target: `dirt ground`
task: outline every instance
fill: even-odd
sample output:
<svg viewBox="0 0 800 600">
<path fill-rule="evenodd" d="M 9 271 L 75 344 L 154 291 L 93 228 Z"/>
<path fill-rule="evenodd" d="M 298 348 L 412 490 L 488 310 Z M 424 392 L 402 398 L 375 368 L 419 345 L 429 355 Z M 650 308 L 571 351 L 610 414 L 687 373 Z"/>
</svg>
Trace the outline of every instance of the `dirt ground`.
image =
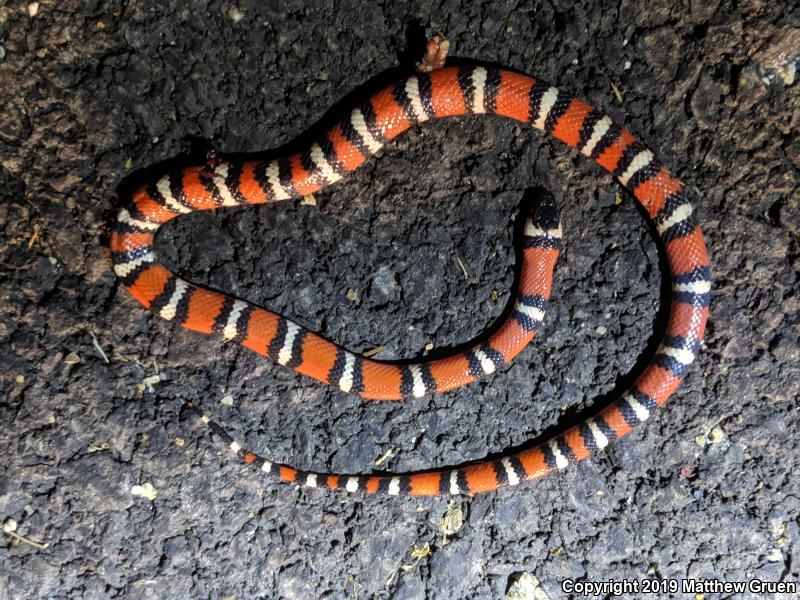
<svg viewBox="0 0 800 600">
<path fill-rule="evenodd" d="M 140 2 L 0 2 L 0 519 L 44 549 L 5 534 L 0 542 L 0 598 L 499 598 L 522 573 L 535 574 L 549 598 L 566 598 L 561 582 L 649 578 L 787 582 L 800 580 L 800 417 L 800 283 L 800 76 L 800 9 L 788 1 L 599 3 L 578 0 L 410 3 L 397 2 Z M 472 339 L 502 314 L 515 273 L 514 225 L 525 190 L 542 184 L 558 197 L 565 226 L 565 249 L 557 267 L 553 302 L 540 337 L 507 368 L 459 391 L 402 403 L 370 403 L 317 384 L 233 344 L 185 331 L 144 311 L 115 280 L 106 246 L 112 217 L 129 187 L 172 159 L 198 160 L 211 145 L 226 153 L 276 149 L 349 104 L 370 85 L 408 72 L 428 28 L 449 35 L 456 59 L 484 61 L 534 74 L 600 106 L 642 138 L 691 190 L 712 258 L 714 281 L 710 323 L 703 350 L 678 393 L 653 419 L 597 457 L 534 483 L 481 496 L 454 498 L 464 524 L 449 537 L 440 530 L 448 499 L 364 498 L 273 483 L 238 463 L 180 407 L 191 399 L 255 450 L 302 468 L 367 473 L 391 450 L 381 469 L 403 472 L 473 461 L 556 430 L 592 405 L 612 398 L 652 355 L 666 312 L 662 260 L 651 230 L 627 193 L 595 166 L 562 145 L 501 118 L 474 117 L 429 123 L 402 136 L 347 180 L 316 195 L 316 206 L 300 202 L 192 215 L 172 223 L 159 234 L 159 255 L 184 277 L 279 311 L 356 352 L 384 345 L 379 359 L 410 357 Z M 704 598 L 790 597 L 746 592 Z"/>
</svg>

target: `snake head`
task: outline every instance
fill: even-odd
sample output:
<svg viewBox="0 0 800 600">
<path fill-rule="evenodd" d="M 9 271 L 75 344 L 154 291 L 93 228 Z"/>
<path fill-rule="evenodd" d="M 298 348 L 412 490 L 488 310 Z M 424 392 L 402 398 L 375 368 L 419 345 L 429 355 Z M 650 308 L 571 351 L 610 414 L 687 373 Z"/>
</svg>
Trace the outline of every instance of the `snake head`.
<svg viewBox="0 0 800 600">
<path fill-rule="evenodd" d="M 559 213 L 556 201 L 552 194 L 551 195 L 548 191 L 541 189 L 533 206 L 532 217 L 533 224 L 540 229 L 545 232 L 560 230 L 560 224 Z"/>
</svg>

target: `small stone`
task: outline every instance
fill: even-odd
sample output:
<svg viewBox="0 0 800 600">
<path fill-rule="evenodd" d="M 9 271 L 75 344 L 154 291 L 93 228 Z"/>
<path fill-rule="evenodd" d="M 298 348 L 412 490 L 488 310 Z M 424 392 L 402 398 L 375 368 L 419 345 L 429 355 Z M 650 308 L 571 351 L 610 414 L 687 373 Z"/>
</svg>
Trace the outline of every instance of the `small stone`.
<svg viewBox="0 0 800 600">
<path fill-rule="evenodd" d="M 77 186 L 82 180 L 81 176 L 75 173 L 69 172 L 59 177 L 55 177 L 49 181 L 49 185 L 57 192 L 62 193 L 73 187 Z"/>
<path fill-rule="evenodd" d="M 624 70 L 628 70 L 631 69 L 632 65 L 631 61 L 626 61 L 624 64 Z"/>
<path fill-rule="evenodd" d="M 176 446 L 180 447 L 184 447 L 185 445 L 185 440 L 182 438 L 176 438 L 175 441 Z"/>
<path fill-rule="evenodd" d="M 346 293 L 346 298 L 351 301 L 353 302 L 357 302 L 360 300 L 360 296 L 358 292 L 356 290 L 352 289 L 348 289 Z"/>
<path fill-rule="evenodd" d="M 598 205 L 602 208 L 609 208 L 614 206 L 615 198 L 614 193 L 610 191 L 602 189 L 598 189 L 595 193 L 597 200 Z"/>
<path fill-rule="evenodd" d="M 601 325 L 597 327 L 595 331 L 598 336 L 602 336 L 606 334 L 607 333 L 607 329 L 606 327 Z"/>
<path fill-rule="evenodd" d="M 652 66 L 657 66 L 656 77 L 665 81 L 671 80 L 676 75 L 680 60 L 680 53 L 672 51 L 675 48 L 680 47 L 680 40 L 672 27 L 663 27 L 654 30 L 642 37 L 641 42 L 642 55 L 647 63 Z"/>
<path fill-rule="evenodd" d="M 795 80 L 797 68 L 794 62 L 790 62 L 778 71 L 778 73 L 781 78 L 786 86 L 789 86 L 793 84 Z"/>
<path fill-rule="evenodd" d="M 16 383 L 21 384 L 25 383 L 25 376 L 20 374 L 19 376 L 18 374 L 15 378 Z"/>
<path fill-rule="evenodd" d="M 392 301 L 397 299 L 397 285 L 395 272 L 389 266 L 382 266 L 373 274 L 372 281 L 372 295 L 378 302 Z"/>
<path fill-rule="evenodd" d="M 33 2 L 27 5 L 27 11 L 30 17 L 34 17 L 37 15 L 39 8 L 39 3 L 37 2 Z"/>
<path fill-rule="evenodd" d="M 221 404 L 228 406 L 233 406 L 234 404 L 234 399 L 232 395 L 225 395 L 221 400 Z"/>
<path fill-rule="evenodd" d="M 0 47 L 0 60 L 3 60 L 5 57 L 6 53 L 5 49 L 1 44 Z"/>
</svg>

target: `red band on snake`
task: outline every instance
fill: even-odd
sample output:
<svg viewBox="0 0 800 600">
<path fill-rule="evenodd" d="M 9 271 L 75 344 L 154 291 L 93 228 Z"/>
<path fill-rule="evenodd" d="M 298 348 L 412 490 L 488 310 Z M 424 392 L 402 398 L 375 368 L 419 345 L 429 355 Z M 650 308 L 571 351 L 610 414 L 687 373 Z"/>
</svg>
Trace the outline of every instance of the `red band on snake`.
<svg viewBox="0 0 800 600">
<path fill-rule="evenodd" d="M 353 492 L 423 495 L 481 493 L 535 479 L 587 457 L 626 434 L 653 414 L 678 387 L 698 351 L 707 321 L 711 281 L 708 253 L 683 187 L 640 141 L 587 103 L 535 78 L 500 69 L 469 66 L 445 68 L 426 74 L 417 74 L 387 87 L 356 108 L 305 150 L 277 160 L 237 162 L 224 160 L 171 173 L 137 189 L 128 206 L 119 213 L 111 243 L 115 272 L 136 300 L 156 313 L 190 330 L 222 336 L 316 380 L 368 399 L 395 400 L 451 390 L 491 373 L 516 356 L 533 338 L 544 316 L 562 236 L 554 203 L 546 200 L 526 221 L 522 270 L 515 308 L 499 329 L 484 342 L 454 356 L 415 364 L 388 364 L 351 353 L 279 315 L 224 294 L 200 288 L 178 277 L 158 262 L 153 245 L 156 230 L 170 219 L 195 211 L 287 200 L 319 191 L 359 167 L 388 142 L 413 125 L 436 118 L 482 113 L 500 115 L 531 124 L 574 148 L 612 174 L 639 201 L 656 226 L 665 249 L 672 281 L 672 303 L 665 337 L 652 360 L 628 391 L 590 418 L 543 444 L 496 459 L 458 467 L 404 475 L 338 475 L 303 471 L 275 463 L 242 448 L 221 427 L 190 405 L 242 461 L 284 481 Z"/>
</svg>

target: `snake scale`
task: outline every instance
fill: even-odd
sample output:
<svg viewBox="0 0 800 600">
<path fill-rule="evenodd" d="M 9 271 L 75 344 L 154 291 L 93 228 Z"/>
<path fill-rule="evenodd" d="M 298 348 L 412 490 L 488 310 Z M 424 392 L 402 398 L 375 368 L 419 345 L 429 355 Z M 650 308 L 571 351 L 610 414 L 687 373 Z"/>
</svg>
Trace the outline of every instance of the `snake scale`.
<svg viewBox="0 0 800 600">
<path fill-rule="evenodd" d="M 341 475 L 303 471 L 276 463 L 245 449 L 196 407 L 188 405 L 219 436 L 239 459 L 276 478 L 306 486 L 378 494 L 400 495 L 477 494 L 541 477 L 601 450 L 649 418 L 679 385 L 698 352 L 708 318 L 711 276 L 705 243 L 682 184 L 633 135 L 587 103 L 540 80 L 508 70 L 479 66 L 458 66 L 417 74 L 385 87 L 338 120 L 334 126 L 301 151 L 273 160 L 220 160 L 174 171 L 141 186 L 118 215 L 110 241 L 115 273 L 134 298 L 161 317 L 194 331 L 222 336 L 309 377 L 365 399 L 396 400 L 450 390 L 496 371 L 528 345 L 543 321 L 561 241 L 561 230 L 554 201 L 545 197 L 527 218 L 523 236 L 523 262 L 518 293 L 508 319 L 483 343 L 445 358 L 411 364 L 391 364 L 356 355 L 279 315 L 231 296 L 192 285 L 160 264 L 153 247 L 156 231 L 166 222 L 191 212 L 288 200 L 316 192 L 345 177 L 412 125 L 439 118 L 484 113 L 504 116 L 527 123 L 569 145 L 613 175 L 638 200 L 654 223 L 664 247 L 672 280 L 672 302 L 665 335 L 654 356 L 630 389 L 594 416 L 539 445 L 494 459 L 456 467 L 409 474 Z"/>
</svg>

